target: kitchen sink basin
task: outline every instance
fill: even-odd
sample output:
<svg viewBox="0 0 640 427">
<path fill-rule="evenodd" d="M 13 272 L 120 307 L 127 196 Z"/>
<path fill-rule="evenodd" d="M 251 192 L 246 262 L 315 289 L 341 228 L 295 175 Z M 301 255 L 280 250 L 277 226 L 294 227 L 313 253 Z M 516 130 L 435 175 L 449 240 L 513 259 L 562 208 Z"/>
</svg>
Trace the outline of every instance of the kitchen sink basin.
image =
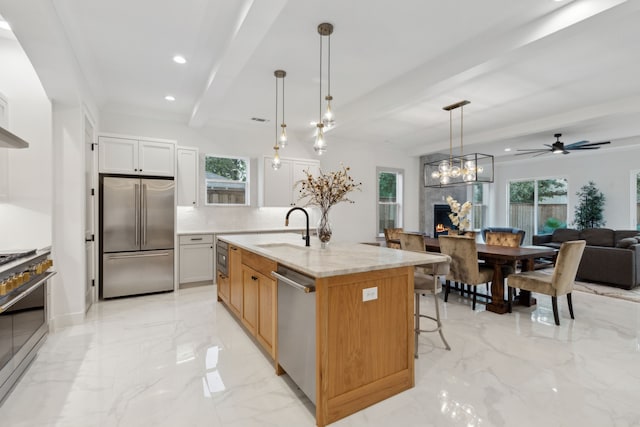
<svg viewBox="0 0 640 427">
<path fill-rule="evenodd" d="M 270 249 L 274 249 L 281 248 L 286 249 L 290 248 L 295 249 L 304 250 L 307 248 L 303 245 L 299 245 L 288 243 L 267 243 L 265 244 L 257 244 L 256 246 L 261 248 Z"/>
</svg>

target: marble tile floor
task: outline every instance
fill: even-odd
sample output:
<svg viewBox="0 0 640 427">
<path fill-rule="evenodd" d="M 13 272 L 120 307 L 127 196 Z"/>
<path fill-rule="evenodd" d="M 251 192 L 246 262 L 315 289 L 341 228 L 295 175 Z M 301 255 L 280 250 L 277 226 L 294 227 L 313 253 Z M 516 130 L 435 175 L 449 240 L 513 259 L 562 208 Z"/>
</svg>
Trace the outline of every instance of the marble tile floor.
<svg viewBox="0 0 640 427">
<path fill-rule="evenodd" d="M 25 375 L 0 407 L 0 426 L 51 426 L 315 426 L 310 404 L 286 377 L 276 377 L 269 361 L 222 305 L 214 301 L 215 286 L 205 286 L 164 294 L 99 302 L 91 308 L 84 323 L 52 333 Z M 343 426 L 640 426 L 640 304 L 581 292 L 574 292 L 575 321 L 570 320 L 564 297 L 560 302 L 561 327 L 554 326 L 549 297 L 539 296 L 537 308 L 516 308 L 513 314 L 499 315 L 485 311 L 481 303 L 473 313 L 468 300 L 451 293 L 448 304 L 444 304 L 445 334 L 453 350 L 445 351 L 437 334 L 425 334 L 420 340 L 414 388 L 332 424 Z M 431 297 L 423 297 L 423 311 L 432 311 Z"/>
</svg>

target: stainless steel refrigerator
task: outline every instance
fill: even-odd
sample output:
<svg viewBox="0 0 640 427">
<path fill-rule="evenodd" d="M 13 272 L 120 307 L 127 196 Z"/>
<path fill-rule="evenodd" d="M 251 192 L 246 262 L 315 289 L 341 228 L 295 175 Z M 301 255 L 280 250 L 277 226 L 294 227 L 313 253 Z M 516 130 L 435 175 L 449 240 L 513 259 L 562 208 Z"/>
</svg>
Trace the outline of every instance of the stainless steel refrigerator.
<svg viewBox="0 0 640 427">
<path fill-rule="evenodd" d="M 174 179 L 137 178 L 106 176 L 100 176 L 100 226 L 101 268 L 100 297 L 107 298 L 174 290 Z"/>
</svg>

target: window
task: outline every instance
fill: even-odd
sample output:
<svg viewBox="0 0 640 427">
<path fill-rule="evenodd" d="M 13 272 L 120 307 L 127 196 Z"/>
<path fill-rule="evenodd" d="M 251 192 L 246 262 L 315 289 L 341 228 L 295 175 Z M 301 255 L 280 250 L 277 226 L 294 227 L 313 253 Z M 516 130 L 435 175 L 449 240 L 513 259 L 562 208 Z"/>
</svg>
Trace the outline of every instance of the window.
<svg viewBox="0 0 640 427">
<path fill-rule="evenodd" d="M 471 199 L 473 207 L 472 208 L 472 229 L 479 230 L 485 227 L 486 217 L 487 217 L 488 193 L 488 184 L 478 183 L 474 183 L 472 186 L 472 195 Z"/>
<path fill-rule="evenodd" d="M 640 171 L 635 173 L 634 172 L 635 178 L 635 205 L 634 203 L 635 209 L 635 218 L 636 228 L 639 232 L 640 230 Z"/>
<path fill-rule="evenodd" d="M 549 234 L 558 228 L 566 228 L 568 199 L 567 194 L 567 180 L 563 178 L 551 178 L 539 180 L 515 181 L 509 182 L 509 226 L 520 228 L 526 231 L 525 244 L 531 244 L 533 234 Z"/>
<path fill-rule="evenodd" d="M 383 236 L 385 228 L 402 228 L 402 216 L 403 170 L 398 169 L 382 168 L 378 167 L 376 171 L 377 173 L 377 200 L 378 204 L 377 215 L 377 232 L 378 236 Z"/>
<path fill-rule="evenodd" d="M 205 169 L 206 205 L 249 205 L 249 159 L 232 157 L 205 155 Z"/>
</svg>

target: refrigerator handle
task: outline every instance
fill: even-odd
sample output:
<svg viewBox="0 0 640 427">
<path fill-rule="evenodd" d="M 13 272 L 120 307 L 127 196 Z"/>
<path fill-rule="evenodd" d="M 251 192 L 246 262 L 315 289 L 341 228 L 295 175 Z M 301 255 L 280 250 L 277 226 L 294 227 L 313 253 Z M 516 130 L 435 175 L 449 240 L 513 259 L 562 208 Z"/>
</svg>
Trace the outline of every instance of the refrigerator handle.
<svg viewBox="0 0 640 427">
<path fill-rule="evenodd" d="M 140 185 L 135 183 L 134 195 L 135 217 L 135 244 L 139 246 L 140 242 L 139 240 L 140 232 Z"/>
<path fill-rule="evenodd" d="M 142 245 L 146 245 L 147 241 L 146 236 L 147 238 L 147 184 L 142 184 L 142 241 Z"/>
</svg>

